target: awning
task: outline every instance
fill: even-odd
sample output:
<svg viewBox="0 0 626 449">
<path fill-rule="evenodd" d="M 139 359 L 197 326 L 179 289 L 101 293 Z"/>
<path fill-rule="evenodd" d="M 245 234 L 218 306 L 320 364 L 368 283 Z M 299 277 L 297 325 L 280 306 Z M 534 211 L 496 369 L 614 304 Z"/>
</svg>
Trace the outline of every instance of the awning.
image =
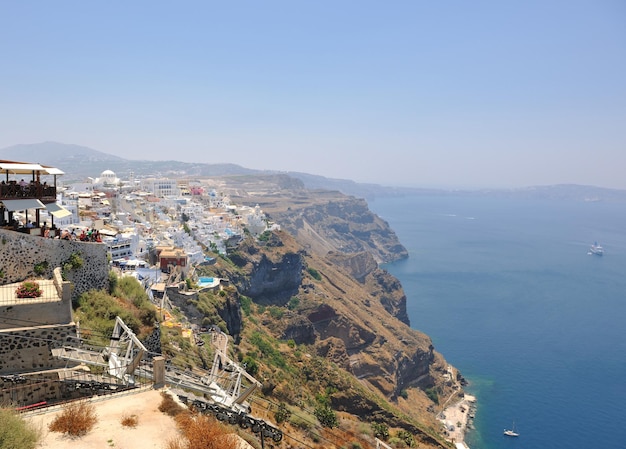
<svg viewBox="0 0 626 449">
<path fill-rule="evenodd" d="M 51 214 L 56 218 L 62 218 L 67 216 L 72 215 L 72 213 L 63 207 L 55 203 L 50 203 L 46 205 L 45 206 L 45 207 L 48 211 Z"/>
<path fill-rule="evenodd" d="M 33 172 L 33 171 L 38 172 L 44 171 L 44 169 L 41 165 L 37 164 L 23 163 L 14 163 L 4 161 L 6 162 L 0 162 L 0 171 L 7 172 L 15 174 L 29 174 Z"/>
<path fill-rule="evenodd" d="M 16 162 L 12 161 L 0 160 L 0 172 L 12 174 L 30 174 L 34 172 L 41 174 L 54 175 L 64 175 L 63 171 L 57 168 L 34 163 Z"/>
<path fill-rule="evenodd" d="M 57 168 L 45 166 L 43 166 L 45 173 L 51 175 L 61 175 L 65 174 L 63 171 Z"/>
<path fill-rule="evenodd" d="M 22 199 L 18 200 L 1 200 L 7 210 L 11 211 L 15 211 L 31 209 L 41 209 L 46 207 L 42 202 L 37 199 Z"/>
</svg>

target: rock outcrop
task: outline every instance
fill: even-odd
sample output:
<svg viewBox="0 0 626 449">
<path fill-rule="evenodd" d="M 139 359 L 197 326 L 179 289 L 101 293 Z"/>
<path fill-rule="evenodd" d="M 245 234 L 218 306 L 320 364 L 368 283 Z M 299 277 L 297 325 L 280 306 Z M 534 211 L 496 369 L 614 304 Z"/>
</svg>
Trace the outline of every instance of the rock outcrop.
<svg viewBox="0 0 626 449">
<path fill-rule="evenodd" d="M 379 265 L 409 256 L 387 223 L 369 210 L 365 201 L 336 192 L 307 190 L 299 183 L 281 176 L 254 176 L 236 180 L 224 178 L 217 181 L 220 191 L 227 194 L 235 204 L 259 205 L 280 230 L 273 231 L 270 237 L 260 242 L 250 235 L 226 258 L 218 260 L 208 275 L 227 279 L 238 294 L 255 304 L 257 314 L 244 321 L 242 332 L 255 340 L 257 345 L 247 346 L 245 336 L 236 351 L 242 356 L 251 354 L 261 362 L 276 355 L 261 336 L 270 335 L 278 341 L 285 342 L 297 352 L 306 351 L 308 357 L 292 359 L 303 373 L 303 379 L 291 377 L 288 385 L 280 385 L 281 374 L 276 374 L 276 365 L 271 363 L 265 368 L 264 389 L 281 399 L 297 401 L 298 382 L 303 382 L 301 389 L 309 388 L 312 383 L 323 389 L 335 384 L 338 391 L 329 398 L 335 408 L 372 421 L 384 422 L 422 435 L 422 441 L 436 445 L 436 439 L 413 426 L 412 422 L 427 422 L 426 427 L 432 428 L 434 421 L 432 392 L 446 396 L 458 393 L 446 375 L 448 365 L 442 356 L 436 352 L 429 337 L 410 327 L 406 304 L 407 299 L 399 281 Z M 388 400 L 416 421 L 406 420 L 382 405 Z M 358 383 L 349 386 L 338 381 L 340 371 Z M 226 326 L 231 334 L 239 329 L 234 320 Z M 326 364 L 315 369 L 317 359 L 325 360 Z M 233 315 L 223 309 L 218 313 L 221 317 Z M 365 388 L 368 392 L 354 389 Z"/>
<path fill-rule="evenodd" d="M 407 386 L 430 387 L 439 382 L 437 373 L 445 362 L 436 353 L 429 338 L 422 333 L 410 328 L 406 311 L 406 298 L 397 279 L 378 267 L 367 253 L 344 255 L 334 252 L 325 258 L 303 251 L 296 240 L 288 232 L 280 231 L 273 236 L 283 243 L 271 247 L 261 246 L 250 238 L 241 245 L 232 259 L 236 267 L 218 264 L 216 276 L 228 278 L 240 293 L 251 298 L 254 303 L 266 306 L 284 307 L 285 311 L 280 320 L 272 321 L 268 318 L 268 329 L 277 338 L 313 346 L 317 354 L 329 359 L 388 397 L 395 397 Z M 285 307 L 290 304 L 297 298 L 298 307 Z"/>
<path fill-rule="evenodd" d="M 286 175 L 259 176 L 222 177 L 210 180 L 213 186 L 229 196 L 234 203 L 252 206 L 260 206 L 270 219 L 297 239 L 300 245 L 309 252 L 324 256 L 331 251 L 347 254 L 368 252 L 377 263 L 386 263 L 408 257 L 408 253 L 386 221 L 370 211 L 365 200 L 330 190 L 307 190 L 302 182 Z"/>
</svg>

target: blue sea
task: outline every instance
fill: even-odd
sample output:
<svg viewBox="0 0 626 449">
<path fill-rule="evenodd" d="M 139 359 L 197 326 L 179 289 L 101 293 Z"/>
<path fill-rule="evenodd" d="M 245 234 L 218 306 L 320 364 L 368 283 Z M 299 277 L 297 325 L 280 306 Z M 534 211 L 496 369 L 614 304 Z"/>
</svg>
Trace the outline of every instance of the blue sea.
<svg viewBox="0 0 626 449">
<path fill-rule="evenodd" d="M 468 392 L 477 396 L 476 430 L 469 432 L 465 439 L 471 449 L 522 448 L 626 448 L 626 204 L 613 203 L 450 196 L 408 196 L 369 201 L 370 209 L 389 222 L 410 254 L 408 259 L 383 266 L 401 281 L 405 291 L 411 326 L 428 334 L 439 352 L 469 380 Z M 588 248 L 596 241 L 606 249 L 604 256 L 589 255 Z M 503 430 L 514 424 L 520 438 L 503 437 Z"/>
</svg>

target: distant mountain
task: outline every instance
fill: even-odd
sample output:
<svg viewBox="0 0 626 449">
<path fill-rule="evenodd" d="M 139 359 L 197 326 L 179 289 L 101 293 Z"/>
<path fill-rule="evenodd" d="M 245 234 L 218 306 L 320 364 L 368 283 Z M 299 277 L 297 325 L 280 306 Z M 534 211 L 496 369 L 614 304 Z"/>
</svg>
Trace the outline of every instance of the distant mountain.
<svg viewBox="0 0 626 449">
<path fill-rule="evenodd" d="M 195 178 L 241 175 L 270 175 L 283 174 L 299 180 L 309 189 L 337 190 L 345 194 L 367 199 L 378 197 L 413 195 L 456 195 L 518 197 L 583 201 L 613 201 L 626 202 L 626 190 L 622 190 L 570 184 L 528 187 L 513 189 L 454 190 L 393 187 L 374 184 L 358 183 L 352 180 L 331 178 L 299 172 L 286 172 L 250 169 L 234 164 L 221 164 L 189 163 L 177 161 L 164 161 L 130 160 L 78 145 L 53 142 L 41 142 L 43 143 L 14 145 L 0 150 L 0 159 L 44 164 L 56 167 L 66 172 L 63 182 L 70 182 L 98 176 L 105 170 L 112 170 L 121 178 L 127 177 L 131 171 L 137 176 L 154 176 Z"/>
<path fill-rule="evenodd" d="M 0 150 L 0 158 L 7 160 L 11 160 L 38 163 L 46 165 L 52 165 L 57 162 L 62 162 L 66 164 L 72 164 L 76 161 L 81 162 L 121 161 L 125 159 L 115 156 L 86 147 L 78 145 L 53 142 L 48 141 L 34 144 L 20 144 L 11 146 Z"/>
<path fill-rule="evenodd" d="M 195 177 L 254 174 L 260 171 L 247 169 L 234 164 L 203 164 L 174 161 L 147 161 L 129 160 L 86 147 L 77 145 L 54 142 L 43 142 L 34 144 L 21 144 L 8 147 L 0 150 L 0 159 L 38 163 L 56 167 L 66 172 L 65 181 L 84 179 L 88 177 L 97 177 L 105 170 L 112 170 L 119 176 L 124 178 L 132 171 L 136 177 L 150 175 L 176 177 Z"/>
<path fill-rule="evenodd" d="M 99 176 L 105 170 L 111 170 L 121 177 L 126 177 L 131 170 L 135 176 L 152 175 L 174 177 L 211 177 L 235 175 L 266 175 L 285 174 L 302 181 L 307 188 L 336 190 L 349 195 L 364 198 L 371 198 L 378 195 L 396 195 L 404 191 L 372 184 L 360 184 L 350 180 L 332 179 L 321 176 L 295 172 L 284 172 L 248 169 L 235 164 L 220 164 L 190 163 L 175 161 L 146 161 L 130 160 L 78 145 L 50 142 L 43 142 L 34 144 L 20 144 L 0 149 L 0 159 L 38 163 L 56 167 L 66 172 L 65 182 Z"/>
<path fill-rule="evenodd" d="M 559 184 L 557 185 L 535 186 L 511 189 L 486 189 L 473 191 L 457 192 L 457 194 L 474 195 L 509 198 L 521 198 L 555 200 L 564 200 L 590 202 L 622 202 L 626 201 L 626 190 L 614 189 L 592 186 L 572 184 Z"/>
</svg>

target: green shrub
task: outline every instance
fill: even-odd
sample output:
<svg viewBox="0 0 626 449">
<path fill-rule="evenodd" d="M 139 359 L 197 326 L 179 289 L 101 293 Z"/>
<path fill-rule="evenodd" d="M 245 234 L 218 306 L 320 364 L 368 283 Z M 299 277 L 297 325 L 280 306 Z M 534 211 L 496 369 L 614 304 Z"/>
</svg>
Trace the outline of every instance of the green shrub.
<svg viewBox="0 0 626 449">
<path fill-rule="evenodd" d="M 281 308 L 277 306 L 270 306 L 268 309 L 269 312 L 271 317 L 277 320 L 280 320 L 284 315 L 284 310 Z"/>
<path fill-rule="evenodd" d="M 293 310 L 297 309 L 300 303 L 300 298 L 299 298 L 295 296 L 293 297 L 291 297 L 287 305 L 287 307 L 289 310 Z"/>
<path fill-rule="evenodd" d="M 240 306 L 245 315 L 248 316 L 251 314 L 251 310 L 252 302 L 251 298 L 241 295 L 240 298 Z"/>
<path fill-rule="evenodd" d="M 64 280 L 67 275 L 71 270 L 81 268 L 84 262 L 81 255 L 78 253 L 72 253 L 68 259 L 62 264 L 62 276 Z"/>
<path fill-rule="evenodd" d="M 291 415 L 291 411 L 288 410 L 285 404 L 281 402 L 279 405 L 277 410 L 274 415 L 277 424 L 279 424 L 289 419 Z"/>
<path fill-rule="evenodd" d="M 131 310 L 123 306 L 113 297 L 102 291 L 92 290 L 81 295 L 78 301 L 78 308 L 77 313 L 80 319 L 81 327 L 84 327 L 83 335 L 90 340 L 93 339 L 93 344 L 108 344 L 111 335 L 115 324 L 115 317 L 120 316 L 124 323 L 130 327 L 135 334 L 139 334 L 141 323 L 140 319 L 134 315 Z"/>
<path fill-rule="evenodd" d="M 288 365 L 285 360 L 282 354 L 276 349 L 272 343 L 265 338 L 263 336 L 260 332 L 256 331 L 250 336 L 250 343 L 257 347 L 264 357 L 265 362 L 274 366 L 279 367 L 284 369 L 288 369 Z"/>
<path fill-rule="evenodd" d="M 308 273 L 316 280 L 320 281 L 321 280 L 321 276 L 319 272 L 315 269 L 310 267 L 308 268 L 307 269 Z"/>
<path fill-rule="evenodd" d="M 403 442 L 407 447 L 415 447 L 415 440 L 412 434 L 409 432 L 405 430 L 400 430 L 396 433 L 395 438 L 396 438 Z"/>
<path fill-rule="evenodd" d="M 307 430 L 309 429 L 313 426 L 310 422 L 300 416 L 294 415 L 289 418 L 289 421 L 293 426 L 302 430 Z"/>
<path fill-rule="evenodd" d="M 47 261 L 43 261 L 34 265 L 33 272 L 38 276 L 40 276 L 45 273 L 45 272 L 48 268 L 49 265 Z"/>
<path fill-rule="evenodd" d="M 258 372 L 259 367 L 258 364 L 255 359 L 248 355 L 247 355 L 242 359 L 242 363 L 245 368 L 246 372 L 247 372 L 252 376 L 254 377 Z"/>
<path fill-rule="evenodd" d="M 112 270 L 110 270 L 108 276 L 108 290 L 109 294 L 112 294 L 115 290 L 117 286 L 118 282 L 118 277 L 116 273 Z"/>
<path fill-rule="evenodd" d="M 66 260 L 65 265 L 68 265 L 70 269 L 76 269 L 82 267 L 84 262 L 80 253 L 72 253 L 68 259 Z"/>
<path fill-rule="evenodd" d="M 374 421 L 371 425 L 375 437 L 377 437 L 383 440 L 387 440 L 389 437 L 389 430 L 387 425 L 383 423 L 375 422 Z"/>
<path fill-rule="evenodd" d="M 138 280 L 130 276 L 124 276 L 118 280 L 117 286 L 113 294 L 130 302 L 137 307 L 141 307 L 147 302 L 149 302 L 149 298 L 142 285 Z"/>
<path fill-rule="evenodd" d="M 339 423 L 335 411 L 327 405 L 319 405 L 314 409 L 314 414 L 322 426 L 332 428 L 337 427 Z"/>
<path fill-rule="evenodd" d="M 436 404 L 439 404 L 439 399 L 438 394 L 435 388 L 433 387 L 425 389 L 425 392 L 428 397 L 432 401 Z"/>
<path fill-rule="evenodd" d="M 17 414 L 12 410 L 0 408 L 0 449 L 34 449 L 37 445 L 38 441 L 41 437 L 41 433 L 25 421 Z"/>
</svg>

